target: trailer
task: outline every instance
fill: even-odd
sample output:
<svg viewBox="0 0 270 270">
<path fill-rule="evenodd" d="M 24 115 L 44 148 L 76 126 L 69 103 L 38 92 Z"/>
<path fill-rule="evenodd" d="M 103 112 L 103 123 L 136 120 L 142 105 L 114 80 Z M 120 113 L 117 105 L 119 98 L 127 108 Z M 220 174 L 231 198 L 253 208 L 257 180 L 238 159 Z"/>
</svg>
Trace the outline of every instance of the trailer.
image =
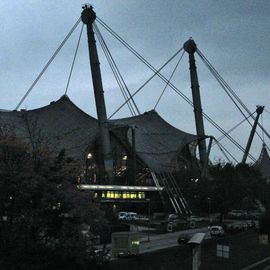
<svg viewBox="0 0 270 270">
<path fill-rule="evenodd" d="M 114 232 L 116 233 L 112 233 L 112 257 L 117 258 L 115 257 L 135 256 L 139 254 L 140 243 L 139 234 L 138 232 Z"/>
</svg>

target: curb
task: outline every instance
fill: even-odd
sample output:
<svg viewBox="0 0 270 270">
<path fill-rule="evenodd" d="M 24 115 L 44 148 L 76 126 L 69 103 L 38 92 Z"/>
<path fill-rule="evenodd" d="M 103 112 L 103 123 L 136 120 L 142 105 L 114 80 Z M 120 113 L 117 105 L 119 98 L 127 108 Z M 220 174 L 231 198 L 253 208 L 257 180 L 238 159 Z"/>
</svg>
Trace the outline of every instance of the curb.
<svg viewBox="0 0 270 270">
<path fill-rule="evenodd" d="M 270 260 L 270 257 L 268 257 L 264 258 L 264 259 L 253 264 L 243 268 L 240 270 L 249 270 L 261 264 Z"/>
</svg>

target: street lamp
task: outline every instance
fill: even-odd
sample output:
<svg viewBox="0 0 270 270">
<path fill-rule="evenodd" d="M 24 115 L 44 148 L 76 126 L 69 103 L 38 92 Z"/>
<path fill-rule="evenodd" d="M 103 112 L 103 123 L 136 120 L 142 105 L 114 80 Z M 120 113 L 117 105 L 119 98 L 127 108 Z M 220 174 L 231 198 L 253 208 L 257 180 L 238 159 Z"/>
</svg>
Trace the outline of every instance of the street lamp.
<svg viewBox="0 0 270 270">
<path fill-rule="evenodd" d="M 207 197 L 208 203 L 208 213 L 209 219 L 209 223 L 211 223 L 210 212 L 211 214 L 211 198 L 209 197 Z"/>
<path fill-rule="evenodd" d="M 146 241 L 150 242 L 150 198 L 147 198 L 146 200 L 148 204 L 148 231 L 147 229 L 148 235 L 148 240 Z"/>
</svg>

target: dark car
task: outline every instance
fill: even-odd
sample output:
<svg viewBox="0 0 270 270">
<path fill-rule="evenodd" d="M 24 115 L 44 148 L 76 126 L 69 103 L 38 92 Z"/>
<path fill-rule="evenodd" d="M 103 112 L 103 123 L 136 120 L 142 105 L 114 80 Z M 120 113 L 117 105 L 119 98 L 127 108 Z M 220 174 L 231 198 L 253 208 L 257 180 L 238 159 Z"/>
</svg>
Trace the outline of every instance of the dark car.
<svg viewBox="0 0 270 270">
<path fill-rule="evenodd" d="M 190 239 L 192 238 L 193 234 L 183 234 L 179 236 L 177 240 L 178 244 L 187 244 Z"/>
<path fill-rule="evenodd" d="M 105 250 L 104 250 L 97 248 L 93 247 L 89 252 L 89 257 L 90 261 L 94 262 L 98 265 L 101 265 L 106 264 L 111 260 L 111 256 L 110 251 L 109 249 Z"/>
</svg>

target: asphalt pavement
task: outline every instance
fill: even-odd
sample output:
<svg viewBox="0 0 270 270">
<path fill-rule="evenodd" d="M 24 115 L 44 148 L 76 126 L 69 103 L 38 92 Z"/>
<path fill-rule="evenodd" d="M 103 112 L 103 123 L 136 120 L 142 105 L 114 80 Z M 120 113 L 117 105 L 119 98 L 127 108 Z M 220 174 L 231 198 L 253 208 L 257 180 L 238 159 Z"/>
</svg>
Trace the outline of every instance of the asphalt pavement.
<svg viewBox="0 0 270 270">
<path fill-rule="evenodd" d="M 161 234 L 157 235 L 151 234 L 149 236 L 150 241 L 148 241 L 148 236 L 143 236 L 140 241 L 141 242 L 140 247 L 140 254 L 156 251 L 162 249 L 178 246 L 177 240 L 180 235 L 187 234 L 194 234 L 200 232 L 204 232 L 204 233 L 208 232 L 208 228 L 207 227 L 204 227 L 200 228 L 196 228 L 192 229 L 184 230 L 168 233 Z"/>
</svg>

